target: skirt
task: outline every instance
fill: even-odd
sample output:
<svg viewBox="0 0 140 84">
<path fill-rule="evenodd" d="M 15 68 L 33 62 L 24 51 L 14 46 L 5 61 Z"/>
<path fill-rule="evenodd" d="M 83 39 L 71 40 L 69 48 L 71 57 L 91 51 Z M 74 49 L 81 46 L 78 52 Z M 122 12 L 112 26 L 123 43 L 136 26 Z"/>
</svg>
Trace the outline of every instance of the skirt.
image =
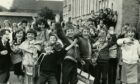
<svg viewBox="0 0 140 84">
<path fill-rule="evenodd" d="M 121 77 L 121 81 L 124 83 L 138 83 L 138 64 L 137 63 L 135 64 L 128 64 L 123 62 L 122 65 Z"/>
<path fill-rule="evenodd" d="M 22 69 L 22 62 L 21 62 L 14 64 L 14 74 L 18 76 L 24 76 L 24 73 Z"/>
</svg>

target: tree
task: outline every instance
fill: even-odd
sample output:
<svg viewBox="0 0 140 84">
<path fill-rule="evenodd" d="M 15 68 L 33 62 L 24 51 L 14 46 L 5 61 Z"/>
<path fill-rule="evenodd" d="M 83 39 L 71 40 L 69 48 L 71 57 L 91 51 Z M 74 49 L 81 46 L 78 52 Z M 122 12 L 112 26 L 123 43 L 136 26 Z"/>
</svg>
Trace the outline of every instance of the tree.
<svg viewBox="0 0 140 84">
<path fill-rule="evenodd" d="M 9 12 L 16 12 L 17 11 L 17 7 L 13 7 L 9 9 Z"/>
<path fill-rule="evenodd" d="M 52 19 L 50 20 L 54 19 L 54 15 L 55 16 L 52 10 L 47 7 L 45 7 L 41 9 L 38 14 L 40 18 L 41 17 L 47 19 Z"/>
</svg>

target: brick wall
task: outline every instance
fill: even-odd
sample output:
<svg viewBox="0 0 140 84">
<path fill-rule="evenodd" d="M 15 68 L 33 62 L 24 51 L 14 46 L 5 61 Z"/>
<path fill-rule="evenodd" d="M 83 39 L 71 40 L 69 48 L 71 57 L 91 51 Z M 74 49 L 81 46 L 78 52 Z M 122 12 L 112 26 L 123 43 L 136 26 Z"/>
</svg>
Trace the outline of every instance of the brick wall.
<svg viewBox="0 0 140 84">
<path fill-rule="evenodd" d="M 118 13 L 118 20 L 116 28 L 116 32 L 119 34 L 120 34 L 122 30 L 122 26 L 126 23 L 129 23 L 133 25 L 133 26 L 137 26 L 139 20 L 139 16 L 140 10 L 139 11 L 140 6 L 138 5 L 140 5 L 138 0 L 110 0 L 110 6 L 112 2 L 113 4 L 114 2 L 114 8 L 113 6 L 114 10 L 116 10 Z"/>
<path fill-rule="evenodd" d="M 122 15 L 123 13 L 123 19 L 122 20 L 123 24 L 126 23 L 130 23 L 135 26 L 137 25 L 139 18 L 138 19 L 139 15 L 139 1 L 137 0 L 123 0 L 123 10 L 122 8 L 123 12 Z"/>
</svg>

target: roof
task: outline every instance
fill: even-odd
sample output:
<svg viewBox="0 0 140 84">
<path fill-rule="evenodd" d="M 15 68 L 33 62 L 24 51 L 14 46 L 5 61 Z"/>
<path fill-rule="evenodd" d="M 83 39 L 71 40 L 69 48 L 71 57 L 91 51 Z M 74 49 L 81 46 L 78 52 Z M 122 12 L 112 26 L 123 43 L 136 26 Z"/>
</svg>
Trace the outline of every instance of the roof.
<svg viewBox="0 0 140 84">
<path fill-rule="evenodd" d="M 43 1 L 31 0 L 14 0 L 12 8 L 15 8 L 20 11 L 21 10 L 22 11 L 26 10 L 25 11 L 27 10 L 28 11 L 36 12 L 43 8 L 47 6 L 49 9 L 56 11 L 57 10 L 58 11 L 62 11 L 63 9 L 63 1 L 50 1 L 52 0 L 47 1 Z"/>
<path fill-rule="evenodd" d="M 23 12 L 25 13 L 21 12 L 20 13 L 18 12 L 0 12 L 0 16 L 21 16 L 28 17 L 37 16 L 37 14 L 35 13 L 27 13 Z"/>
</svg>

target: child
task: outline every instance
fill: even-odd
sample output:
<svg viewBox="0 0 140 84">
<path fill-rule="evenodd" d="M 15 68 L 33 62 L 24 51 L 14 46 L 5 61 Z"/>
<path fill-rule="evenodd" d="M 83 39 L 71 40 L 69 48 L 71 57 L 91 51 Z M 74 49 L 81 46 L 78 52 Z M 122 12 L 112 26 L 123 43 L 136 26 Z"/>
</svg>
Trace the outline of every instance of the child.
<svg viewBox="0 0 140 84">
<path fill-rule="evenodd" d="M 117 43 L 120 47 L 121 45 L 122 53 L 122 69 L 121 80 L 123 84 L 137 84 L 138 82 L 138 78 L 137 63 L 139 58 L 138 54 L 137 50 L 138 51 L 139 44 L 138 40 L 137 40 L 134 38 L 135 34 L 135 30 L 132 28 L 131 28 L 127 30 L 126 34 L 127 34 L 125 38 L 119 39 L 118 38 Z"/>
<path fill-rule="evenodd" d="M 69 46 L 62 48 L 61 44 L 57 42 L 57 38 L 56 35 L 52 34 L 49 36 L 49 41 L 45 43 L 45 45 L 44 49 L 46 54 L 42 62 L 41 61 L 40 74 L 40 78 L 39 76 L 38 84 L 46 84 L 44 83 L 48 82 L 48 84 L 58 84 L 56 77 L 56 72 L 57 62 L 60 58 L 64 58 L 65 55 L 68 50 L 75 45 L 76 41 L 76 40 Z"/>
<path fill-rule="evenodd" d="M 47 41 L 49 36 L 50 30 L 49 31 L 49 26 L 45 20 L 46 19 L 39 19 L 38 21 L 37 19 L 35 30 L 37 31 L 37 35 L 36 40 L 45 41 Z"/>
<path fill-rule="evenodd" d="M 35 38 L 36 36 L 36 32 L 35 31 L 31 29 L 31 31 L 30 29 L 27 33 L 27 39 L 19 46 L 20 50 L 21 48 L 23 52 L 23 59 L 22 63 L 25 68 L 25 79 L 26 77 L 25 81 L 26 79 L 26 84 L 34 84 L 33 81 L 33 66 L 38 56 L 38 50 L 39 52 L 41 48 L 40 45 L 36 42 Z"/>
<path fill-rule="evenodd" d="M 84 71 L 92 75 L 93 77 L 94 75 L 94 71 L 93 66 L 91 62 L 92 56 L 92 48 L 90 36 L 90 29 L 86 27 L 84 27 L 82 31 L 82 35 L 83 36 L 79 37 L 78 42 L 80 55 L 81 60 L 80 58 L 81 63 L 85 64 L 83 65 L 82 65 L 81 69 L 82 67 Z"/>
<path fill-rule="evenodd" d="M 22 79 L 24 75 L 24 73 L 22 69 L 22 60 L 23 54 L 21 50 L 20 51 L 19 46 L 25 39 L 25 34 L 23 30 L 22 29 L 18 29 L 20 30 L 15 31 L 15 33 L 13 37 L 14 37 L 14 39 L 11 46 L 12 51 L 11 56 L 12 62 L 14 65 L 14 70 L 15 76 L 16 74 L 18 78 L 21 83 L 23 83 Z"/>
<path fill-rule="evenodd" d="M 1 36 L 0 41 L 0 84 L 6 84 L 9 79 L 10 75 L 10 69 L 11 61 L 10 56 L 11 50 L 9 42 L 9 38 L 10 30 L 6 29 L 2 29 L 1 31 L 0 29 L 0 38 Z"/>
<path fill-rule="evenodd" d="M 118 60 L 117 53 L 117 42 L 116 44 L 117 40 L 114 27 L 112 26 L 111 26 L 108 31 L 108 33 L 107 37 L 108 41 L 111 41 L 112 42 L 112 46 L 110 46 L 109 51 L 109 59 L 110 57 L 109 62 L 109 73 L 108 77 L 109 81 L 109 84 L 116 84 L 117 69 Z"/>
<path fill-rule="evenodd" d="M 76 48 L 78 48 L 76 45 L 74 46 L 70 49 L 68 50 L 65 56 L 62 67 L 62 76 L 63 74 L 62 79 L 62 84 L 70 84 L 68 83 L 73 84 L 77 84 L 78 79 L 77 78 L 77 59 L 79 58 L 78 55 L 78 49 Z M 65 34 L 64 33 L 62 29 L 61 25 L 59 21 L 60 21 L 60 17 L 59 15 L 55 17 L 56 21 L 56 25 L 55 25 L 58 37 L 61 39 L 64 45 L 69 45 L 74 42 L 74 33 L 75 35 L 74 30 L 74 26 L 73 28 L 72 24 L 68 24 L 64 27 L 66 27 Z"/>
<path fill-rule="evenodd" d="M 98 51 L 98 55 L 99 53 L 97 60 L 96 70 L 94 71 L 96 71 L 95 76 L 95 82 L 93 83 L 98 84 L 107 84 L 107 77 L 108 73 L 109 61 L 109 47 L 111 44 L 111 42 L 110 44 L 106 38 L 107 34 L 106 31 L 102 30 L 101 30 L 98 37 L 100 38 L 93 44 L 93 47 L 96 47 Z M 102 83 L 100 83 L 100 80 L 102 80 Z"/>
</svg>

